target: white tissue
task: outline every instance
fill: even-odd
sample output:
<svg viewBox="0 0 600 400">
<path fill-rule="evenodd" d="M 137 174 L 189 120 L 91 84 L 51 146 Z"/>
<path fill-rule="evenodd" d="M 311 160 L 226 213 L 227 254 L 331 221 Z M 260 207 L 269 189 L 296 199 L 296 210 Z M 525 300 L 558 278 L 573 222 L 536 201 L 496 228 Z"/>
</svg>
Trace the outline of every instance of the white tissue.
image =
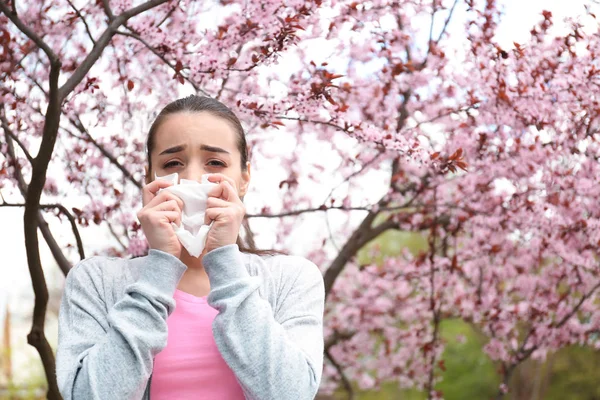
<svg viewBox="0 0 600 400">
<path fill-rule="evenodd" d="M 217 184 L 208 181 L 206 174 L 202 176 L 202 183 L 192 180 L 182 179 L 178 180 L 178 173 L 175 173 L 160 177 L 155 174 L 155 179 L 165 180 L 173 183 L 173 185 L 160 190 L 167 190 L 177 196 L 183 201 L 184 205 L 181 218 L 181 226 L 171 223 L 182 245 L 188 252 L 191 256 L 198 257 L 204 249 L 208 232 L 212 224 L 208 225 L 204 224 L 205 213 L 207 205 L 208 192 Z"/>
</svg>

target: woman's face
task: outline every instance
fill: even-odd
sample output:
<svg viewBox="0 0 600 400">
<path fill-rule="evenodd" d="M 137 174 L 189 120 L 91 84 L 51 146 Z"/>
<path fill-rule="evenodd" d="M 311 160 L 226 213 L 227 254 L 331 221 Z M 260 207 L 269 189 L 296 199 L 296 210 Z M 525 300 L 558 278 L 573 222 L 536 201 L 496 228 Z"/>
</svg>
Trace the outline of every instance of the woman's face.
<svg viewBox="0 0 600 400">
<path fill-rule="evenodd" d="M 239 197 L 243 197 L 247 191 L 250 178 L 250 167 L 248 162 L 246 171 L 241 170 L 241 155 L 237 147 L 237 136 L 235 130 L 228 121 L 206 112 L 180 112 L 168 116 L 164 119 L 155 133 L 154 148 L 151 154 L 152 168 L 150 177 L 146 166 L 146 184 L 154 180 L 154 175 L 163 176 L 177 172 L 180 179 L 186 179 L 200 181 L 204 174 L 220 173 L 232 178 L 236 182 Z"/>
</svg>

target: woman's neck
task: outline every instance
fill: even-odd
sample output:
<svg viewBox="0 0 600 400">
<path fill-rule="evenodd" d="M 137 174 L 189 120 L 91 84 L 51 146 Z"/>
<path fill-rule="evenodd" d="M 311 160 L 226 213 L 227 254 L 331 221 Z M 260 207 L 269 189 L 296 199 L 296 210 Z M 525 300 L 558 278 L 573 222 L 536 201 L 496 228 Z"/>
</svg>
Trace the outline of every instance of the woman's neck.
<svg viewBox="0 0 600 400">
<path fill-rule="evenodd" d="M 197 257 L 191 256 L 185 248 L 182 248 L 180 259 L 188 268 L 189 269 L 199 270 L 200 269 L 204 269 L 202 263 L 203 256 L 205 255 L 205 251 L 204 251 Z"/>
<path fill-rule="evenodd" d="M 208 277 L 202 265 L 202 257 L 204 256 L 204 252 L 198 257 L 191 256 L 184 247 L 180 259 L 188 268 L 179 282 L 177 289 L 196 296 L 201 297 L 208 295 L 210 291 L 210 285 Z"/>
</svg>

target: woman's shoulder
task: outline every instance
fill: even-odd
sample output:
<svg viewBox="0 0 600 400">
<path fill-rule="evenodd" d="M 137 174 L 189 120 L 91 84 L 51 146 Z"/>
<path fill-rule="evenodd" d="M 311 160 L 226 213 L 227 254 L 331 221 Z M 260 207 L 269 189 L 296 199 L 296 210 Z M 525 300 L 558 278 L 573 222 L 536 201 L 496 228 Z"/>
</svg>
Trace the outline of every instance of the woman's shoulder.
<svg viewBox="0 0 600 400">
<path fill-rule="evenodd" d="M 135 275 L 137 269 L 135 265 L 139 263 L 138 259 L 99 255 L 95 255 L 85 258 L 74 265 L 67 275 L 66 285 L 76 285 L 78 284 L 87 286 L 91 284 L 99 288 L 105 286 L 105 282 L 110 281 L 120 281 L 124 283 L 132 279 Z"/>
<path fill-rule="evenodd" d="M 249 271 L 265 275 L 271 275 L 280 279 L 281 281 L 294 283 L 299 280 L 318 281 L 322 281 L 323 277 L 321 272 L 317 265 L 305 257 L 297 255 L 280 254 L 268 255 L 246 254 L 248 267 L 253 271 Z"/>
</svg>

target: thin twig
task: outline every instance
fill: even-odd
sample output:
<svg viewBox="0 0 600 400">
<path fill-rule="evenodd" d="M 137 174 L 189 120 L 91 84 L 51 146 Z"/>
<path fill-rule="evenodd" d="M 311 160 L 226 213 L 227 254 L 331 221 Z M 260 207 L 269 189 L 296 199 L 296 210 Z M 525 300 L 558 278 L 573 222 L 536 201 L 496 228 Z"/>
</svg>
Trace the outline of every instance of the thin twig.
<svg viewBox="0 0 600 400">
<path fill-rule="evenodd" d="M 30 154 L 26 147 L 23 143 L 17 136 L 9 127 L 9 123 L 4 114 L 5 113 L 0 113 L 0 121 L 5 132 L 9 136 L 17 143 L 25 155 L 30 164 L 33 165 L 34 159 Z"/>
<path fill-rule="evenodd" d="M 140 189 L 143 187 L 142 183 L 135 179 L 131 173 L 109 152 L 92 137 L 88 130 L 84 127 L 82 122 L 78 116 L 68 118 L 70 121 L 82 134 L 84 134 L 89 141 L 114 165 L 120 170 L 127 179 L 131 181 L 134 185 Z M 75 137 L 79 137 L 64 128 L 62 128 Z"/>
<path fill-rule="evenodd" d="M 105 222 L 106 222 L 110 232 L 115 239 L 124 251 L 128 250 L 127 249 L 127 248 L 121 240 L 119 236 L 115 231 L 112 225 L 109 220 L 105 220 Z"/>
<path fill-rule="evenodd" d="M 179 6 L 181 2 L 181 0 L 178 0 L 176 4 L 169 10 L 165 16 L 156 26 L 156 28 L 159 28 L 163 23 L 167 21 L 167 20 Z"/>
<path fill-rule="evenodd" d="M 357 207 L 333 206 L 328 207 L 324 205 L 316 208 L 312 208 L 290 211 L 277 214 L 247 214 L 245 218 L 279 218 L 291 216 L 295 216 L 306 213 L 313 212 L 322 212 L 331 210 L 352 211 L 364 211 L 371 212 L 375 206 Z M 409 207 L 405 204 L 397 206 L 391 207 L 382 207 L 378 208 L 378 211 L 397 211 Z"/>
<path fill-rule="evenodd" d="M 175 66 L 171 64 L 168 60 L 153 47 L 140 36 L 133 32 L 125 32 L 120 30 L 115 33 L 123 36 L 130 37 L 137 40 L 145 46 L 149 50 L 165 63 L 169 68 L 176 72 L 178 72 Z M 210 95 L 202 89 L 190 78 L 181 74 L 180 70 L 179 73 L 183 78 L 185 80 L 190 83 L 197 93 L 201 93 L 206 96 Z"/>
<path fill-rule="evenodd" d="M 376 155 L 370 160 L 363 164 L 360 170 L 356 171 L 344 178 L 341 182 L 331 189 L 331 190 L 327 196 L 323 201 L 322 203 L 325 205 L 335 190 L 344 183 L 347 182 L 354 177 L 362 173 L 369 166 L 377 160 L 378 160 L 381 155 L 384 154 L 384 150 L 379 149 L 377 155 Z"/>
<path fill-rule="evenodd" d="M 454 11 L 459 1 L 460 0 L 455 0 L 450 10 L 449 14 L 439 35 L 436 41 L 435 41 L 437 45 L 439 43 L 443 35 L 446 31 L 453 14 Z"/>
<path fill-rule="evenodd" d="M 74 235 L 76 240 L 79 254 L 81 260 L 85 259 L 85 253 L 84 248 L 81 237 L 74 216 L 61 204 L 55 203 L 57 204 L 40 204 L 40 209 L 58 209 L 60 213 L 64 214 L 68 218 Z M 9 203 L 4 200 L 4 202 L 0 204 L 0 207 L 25 207 L 25 203 Z"/>
<path fill-rule="evenodd" d="M 70 0 L 67 0 L 67 2 L 75 12 L 77 16 L 81 19 L 85 27 L 85 29 L 89 38 L 95 47 L 96 43 L 91 32 L 86 20 L 79 10 L 78 10 Z"/>
</svg>

